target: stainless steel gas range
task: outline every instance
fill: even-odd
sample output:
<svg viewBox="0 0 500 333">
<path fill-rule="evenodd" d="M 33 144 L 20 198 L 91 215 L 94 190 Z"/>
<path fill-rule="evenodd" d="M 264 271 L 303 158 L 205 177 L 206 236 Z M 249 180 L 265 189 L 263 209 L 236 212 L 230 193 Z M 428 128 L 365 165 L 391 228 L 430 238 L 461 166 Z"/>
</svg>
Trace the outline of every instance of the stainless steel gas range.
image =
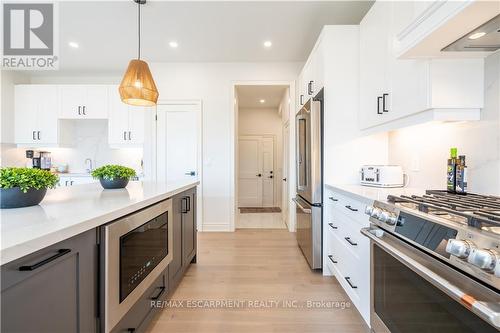
<svg viewBox="0 0 500 333">
<path fill-rule="evenodd" d="M 389 196 L 387 202 L 376 201 L 372 206 L 367 206 L 365 211 L 370 217 L 371 226 L 360 231 L 371 240 L 371 327 L 376 332 L 398 332 L 402 333 L 419 332 L 498 332 L 500 326 L 500 197 L 472 194 L 458 195 L 440 191 L 428 191 L 422 196 Z"/>
</svg>

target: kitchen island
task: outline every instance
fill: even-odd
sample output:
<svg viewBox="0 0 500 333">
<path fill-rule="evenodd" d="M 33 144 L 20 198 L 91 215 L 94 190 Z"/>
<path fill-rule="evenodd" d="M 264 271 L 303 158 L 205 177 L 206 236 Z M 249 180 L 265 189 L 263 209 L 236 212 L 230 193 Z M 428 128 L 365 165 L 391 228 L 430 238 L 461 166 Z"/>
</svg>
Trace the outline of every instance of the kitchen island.
<svg viewBox="0 0 500 333">
<path fill-rule="evenodd" d="M 71 332 L 117 332 L 133 328 L 137 332 L 144 328 L 155 311 L 149 301 L 162 301 L 170 295 L 182 278 L 190 263 L 196 261 L 196 187 L 199 181 L 187 180 L 174 183 L 148 182 L 130 182 L 126 189 L 103 190 L 100 184 L 88 184 L 49 190 L 45 198 L 39 206 L 1 210 L 1 236 L 0 255 L 1 261 L 2 331 Z M 132 220 L 138 225 L 128 229 L 120 237 L 109 238 L 109 226 L 130 227 Z M 110 300 L 109 291 L 117 288 L 119 295 L 116 300 Z M 114 264 L 119 271 L 112 275 L 108 275 Z M 151 245 L 156 252 L 151 254 Z M 153 232 L 153 238 L 146 237 Z"/>
</svg>

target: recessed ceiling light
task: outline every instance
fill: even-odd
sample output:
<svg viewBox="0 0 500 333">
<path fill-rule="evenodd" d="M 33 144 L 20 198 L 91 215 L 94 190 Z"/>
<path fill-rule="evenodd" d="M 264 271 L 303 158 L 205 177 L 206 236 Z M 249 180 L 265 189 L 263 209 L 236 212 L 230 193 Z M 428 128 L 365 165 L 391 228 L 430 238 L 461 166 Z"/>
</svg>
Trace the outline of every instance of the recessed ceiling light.
<svg viewBox="0 0 500 333">
<path fill-rule="evenodd" d="M 172 48 L 176 48 L 178 47 L 178 43 L 175 41 L 171 41 L 170 43 L 169 41 L 169 46 Z"/>
<path fill-rule="evenodd" d="M 79 44 L 76 42 L 69 42 L 68 45 L 73 48 L 79 48 Z"/>
<path fill-rule="evenodd" d="M 263 43 L 264 47 L 269 48 L 272 46 L 272 42 L 270 41 L 266 41 Z"/>
<path fill-rule="evenodd" d="M 264 99 L 260 99 L 259 101 L 261 104 L 265 103 L 265 100 Z"/>
<path fill-rule="evenodd" d="M 468 37 L 469 39 L 474 40 L 482 37 L 487 34 L 484 32 L 478 32 L 473 34 Z"/>
</svg>

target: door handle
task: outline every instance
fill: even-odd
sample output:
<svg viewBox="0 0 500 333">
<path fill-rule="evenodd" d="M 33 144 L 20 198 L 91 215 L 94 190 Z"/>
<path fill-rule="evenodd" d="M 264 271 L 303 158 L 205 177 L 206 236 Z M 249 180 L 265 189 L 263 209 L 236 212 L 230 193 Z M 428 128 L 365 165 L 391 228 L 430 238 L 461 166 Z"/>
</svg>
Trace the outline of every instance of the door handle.
<svg viewBox="0 0 500 333">
<path fill-rule="evenodd" d="M 383 114 L 380 110 L 380 102 L 382 99 L 381 95 L 380 97 L 379 95 L 377 98 L 377 114 Z"/>
<path fill-rule="evenodd" d="M 255 175 L 258 177 L 262 177 L 262 174 L 258 173 L 260 174 Z"/>
<path fill-rule="evenodd" d="M 382 108 L 383 112 L 388 112 L 390 111 L 386 109 L 386 97 L 388 97 L 388 93 L 383 93 L 382 98 L 383 106 Z"/>
<path fill-rule="evenodd" d="M 51 262 L 56 259 L 72 251 L 70 250 L 72 249 L 59 249 L 56 254 L 53 255 L 39 262 L 32 265 L 21 266 L 19 267 L 19 271 L 32 271 Z"/>
<path fill-rule="evenodd" d="M 359 209 L 353 208 L 349 205 L 347 205 L 344 207 L 354 212 L 357 212 L 358 210 Z"/>
<path fill-rule="evenodd" d="M 351 288 L 355 289 L 359 288 L 357 286 L 353 284 L 350 280 L 350 277 L 345 277 L 345 279 L 350 286 Z"/>
<path fill-rule="evenodd" d="M 303 99 L 304 95 L 300 95 L 299 102 L 302 106 L 304 104 Z"/>
<path fill-rule="evenodd" d="M 307 214 L 311 214 L 312 212 L 312 210 L 311 209 L 307 209 L 305 208 L 301 205 L 300 204 L 296 198 L 293 199 L 293 200 L 296 204 L 303 212 Z"/>
<path fill-rule="evenodd" d="M 273 175 L 270 175 L 269 178 L 272 179 L 273 177 Z"/>
<path fill-rule="evenodd" d="M 351 237 L 347 237 L 343 238 L 351 245 L 353 246 L 357 246 L 358 244 L 354 242 L 349 238 Z"/>
<path fill-rule="evenodd" d="M 283 178 L 282 180 L 286 182 L 287 180 L 287 178 Z"/>
<path fill-rule="evenodd" d="M 188 171 L 190 172 L 186 172 L 185 175 L 194 176 L 196 175 L 196 172 L 194 171 Z"/>
</svg>

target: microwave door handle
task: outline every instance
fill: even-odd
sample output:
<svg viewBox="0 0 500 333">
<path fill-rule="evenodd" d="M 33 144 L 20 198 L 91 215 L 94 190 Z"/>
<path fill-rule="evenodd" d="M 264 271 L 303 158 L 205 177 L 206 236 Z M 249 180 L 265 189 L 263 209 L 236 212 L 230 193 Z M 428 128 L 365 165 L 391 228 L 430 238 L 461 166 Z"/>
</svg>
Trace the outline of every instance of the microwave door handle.
<svg viewBox="0 0 500 333">
<path fill-rule="evenodd" d="M 298 199 L 294 198 L 293 200 L 296 204 L 303 212 L 307 214 L 311 214 L 312 212 L 312 210 L 311 209 L 307 209 L 302 206 L 299 202 Z"/>
<path fill-rule="evenodd" d="M 470 309 L 474 313 L 498 329 L 500 329 L 500 305 L 497 303 L 491 303 L 479 301 L 472 296 L 466 293 L 456 286 L 451 283 L 447 280 L 405 254 L 374 234 L 375 231 L 381 231 L 377 228 L 362 228 L 361 233 L 379 246 L 385 251 L 394 257 L 413 271 L 431 283 L 454 300 Z"/>
</svg>

